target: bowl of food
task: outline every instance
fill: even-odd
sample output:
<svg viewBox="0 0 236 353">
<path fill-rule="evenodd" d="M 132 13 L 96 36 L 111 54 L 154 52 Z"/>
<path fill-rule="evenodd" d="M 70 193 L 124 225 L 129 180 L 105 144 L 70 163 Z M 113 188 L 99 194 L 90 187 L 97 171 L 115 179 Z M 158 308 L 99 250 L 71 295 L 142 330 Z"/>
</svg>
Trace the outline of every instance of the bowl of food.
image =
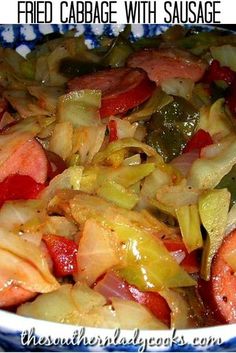
<svg viewBox="0 0 236 353">
<path fill-rule="evenodd" d="M 233 351 L 236 347 L 235 327 L 236 321 L 236 195 L 235 191 L 236 163 L 236 37 L 234 33 L 204 26 L 190 27 L 155 25 L 116 26 L 2 25 L 0 29 L 1 46 L 0 153 L 0 275 L 0 345 L 3 350 L 92 351 L 96 350 L 111 351 L 165 350 L 170 351 Z"/>
</svg>

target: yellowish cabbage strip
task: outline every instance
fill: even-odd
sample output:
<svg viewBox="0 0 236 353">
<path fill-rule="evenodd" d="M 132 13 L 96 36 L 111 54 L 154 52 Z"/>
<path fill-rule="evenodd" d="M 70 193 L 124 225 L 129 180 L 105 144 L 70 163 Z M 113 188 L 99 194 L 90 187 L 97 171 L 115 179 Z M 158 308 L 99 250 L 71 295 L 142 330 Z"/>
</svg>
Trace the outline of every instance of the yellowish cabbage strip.
<svg viewBox="0 0 236 353">
<path fill-rule="evenodd" d="M 123 186 L 128 188 L 129 187 L 140 181 L 150 174 L 155 168 L 155 167 L 154 163 L 146 163 L 144 164 L 137 165 L 131 166 L 123 166 L 116 168 L 103 167 L 99 167 L 98 171 L 98 175 L 99 179 L 104 180 L 105 177 L 105 179 L 109 179 Z"/>
<path fill-rule="evenodd" d="M 203 245 L 203 241 L 200 226 L 201 226 L 199 213 L 197 205 L 186 205 L 176 209 L 176 213 L 180 228 L 184 243 L 188 251 L 189 252 L 193 252 L 192 251 L 202 247 Z"/>
<path fill-rule="evenodd" d="M 97 220 L 110 229 L 115 231 L 119 239 L 123 244 L 125 255 L 126 267 L 120 271 L 121 275 L 130 283 L 136 285 L 139 289 L 144 290 L 150 289 L 159 290 L 164 287 L 181 287 L 194 285 L 195 281 L 180 267 L 159 239 L 151 233 L 151 229 L 145 231 L 145 227 L 139 226 L 142 222 L 142 215 L 137 212 L 128 211 L 113 205 L 96 197 L 88 195 L 79 194 L 69 201 L 69 206 L 71 214 L 75 221 L 82 225 L 89 219 Z M 140 218 L 138 223 L 136 219 Z"/>
<path fill-rule="evenodd" d="M 168 288 L 191 286 L 196 284 L 194 280 L 179 266 L 160 240 L 146 232 L 124 222 L 119 218 L 117 216 L 112 225 L 118 235 L 120 240 L 125 244 L 124 248 L 126 252 L 126 267 L 119 271 L 122 277 L 126 279 L 129 283 L 133 284 L 141 290 L 159 290 L 167 287 Z"/>
<path fill-rule="evenodd" d="M 58 101 L 57 116 L 59 121 L 69 121 L 74 127 L 91 126 L 95 127 L 101 125 L 99 110 L 101 103 L 101 92 L 94 90 L 82 90 L 80 91 L 74 91 L 60 97 Z"/>
<path fill-rule="evenodd" d="M 1 277 L 5 279 L 7 285 L 12 282 L 18 284 L 24 288 L 32 291 L 44 293 L 57 289 L 59 285 L 55 278 L 51 273 L 49 269 L 48 264 L 40 248 L 27 241 L 23 240 L 18 236 L 0 228 L 0 267 Z"/>
<path fill-rule="evenodd" d="M 4 163 L 7 159 L 11 157 L 18 148 L 33 138 L 40 132 L 41 128 L 39 124 L 36 119 L 32 118 L 29 118 L 20 123 L 17 124 L 8 130 L 7 133 L 1 135 L 0 138 L 0 165 Z"/>
<path fill-rule="evenodd" d="M 86 163 L 86 164 L 91 163 L 92 160 L 94 156 L 100 149 L 104 141 L 106 129 L 106 125 L 102 125 L 100 126 L 96 126 L 96 128 L 93 127 L 95 126 L 86 126 L 75 129 L 74 128 L 73 137 L 73 151 L 72 149 L 73 154 L 79 154 L 80 162 L 82 165 Z"/>
<path fill-rule="evenodd" d="M 78 231 L 77 227 L 73 222 L 68 220 L 66 217 L 52 216 L 47 216 L 44 220 L 43 224 L 41 224 L 40 228 L 43 234 L 54 234 L 63 236 L 69 239 L 74 240 L 74 236 Z"/>
<path fill-rule="evenodd" d="M 200 197 L 199 202 L 199 212 L 202 223 L 207 232 L 208 235 L 203 248 L 203 251 L 201 267 L 201 275 L 205 280 L 209 280 L 210 276 L 210 272 L 211 264 L 212 260 L 218 249 L 225 235 L 225 231 L 227 223 L 228 212 L 230 203 L 230 194 L 226 189 L 222 189 L 216 190 L 205 191 Z"/>
<path fill-rule="evenodd" d="M 140 181 L 150 174 L 155 168 L 155 165 L 152 163 L 147 163 L 145 164 L 136 165 L 130 166 L 121 166 L 117 168 L 107 167 L 101 166 L 89 167 L 85 168 L 81 181 L 81 190 L 85 192 L 93 192 L 104 183 L 111 181 L 121 185 L 126 188 L 128 188 Z"/>
<path fill-rule="evenodd" d="M 101 163 L 103 162 L 113 154 L 123 149 L 128 148 L 133 148 L 140 151 L 144 153 L 148 156 L 154 156 L 157 154 L 155 150 L 151 147 L 146 144 L 132 138 L 123 138 L 125 139 L 120 139 L 110 143 L 108 145 L 104 150 L 97 153 L 94 157 L 92 162 L 95 164 Z"/>
<path fill-rule="evenodd" d="M 190 324 L 190 317 L 189 308 L 188 304 L 180 293 L 176 291 L 168 289 L 166 289 L 161 291 L 160 290 L 159 294 L 164 297 L 168 304 L 171 310 L 171 328 L 174 329 L 182 329 L 189 328 Z"/>
<path fill-rule="evenodd" d="M 84 169 L 80 185 L 80 190 L 84 192 L 95 193 L 103 198 L 116 204 L 117 205 L 126 209 L 132 209 L 139 202 L 140 182 L 142 180 L 154 170 L 155 166 L 153 163 L 145 163 L 145 164 L 126 166 L 121 166 L 117 168 L 108 167 L 102 166 L 88 167 Z"/>
<path fill-rule="evenodd" d="M 188 178 L 188 184 L 195 188 L 200 189 L 213 189 L 221 180 L 225 175 L 229 173 L 232 168 L 236 163 L 236 141 L 235 136 L 222 142 L 220 150 L 218 154 L 211 158 L 205 158 L 197 159 L 193 164 L 190 171 Z M 206 148 L 214 148 L 213 145 Z"/>
<path fill-rule="evenodd" d="M 22 118 L 26 118 L 39 115 L 46 116 L 51 115 L 51 112 L 50 112 L 45 109 L 40 107 L 38 104 L 37 100 L 33 97 L 26 91 L 22 90 L 8 90 L 10 91 L 5 91 L 3 95 L 10 103 L 19 114 Z"/>
<path fill-rule="evenodd" d="M 170 213 L 174 215 L 176 209 L 181 207 L 187 205 L 197 204 L 200 192 L 198 189 L 193 188 L 189 188 L 186 184 L 186 180 L 183 180 L 180 184 L 176 185 L 167 185 L 162 187 L 158 189 L 156 195 L 156 199 L 159 203 L 161 205 L 167 209 L 169 209 Z"/>
<path fill-rule="evenodd" d="M 192 93 L 194 86 L 194 81 L 188 78 L 170 78 L 165 80 L 161 83 L 161 87 L 163 91 L 167 93 L 169 95 L 179 96 L 184 98 L 188 100 L 192 97 Z"/>
<path fill-rule="evenodd" d="M 108 201 L 112 202 L 120 207 L 127 209 L 133 209 L 138 202 L 139 200 L 139 196 L 133 192 L 130 191 L 121 185 L 111 180 L 106 180 L 97 190 L 97 195 L 103 198 Z"/>
<path fill-rule="evenodd" d="M 221 99 L 219 99 L 209 107 L 210 106 L 204 106 L 200 111 L 200 116 L 198 125 L 198 129 L 202 129 L 209 132 L 211 136 L 215 136 L 222 138 L 226 137 L 228 135 L 232 134 L 235 130 L 235 129 L 228 114 L 226 113 L 224 105 L 225 101 L 222 97 Z"/>
<path fill-rule="evenodd" d="M 57 102 L 59 97 L 63 95 L 64 91 L 64 89 L 60 87 L 49 87 L 40 85 L 38 86 L 28 86 L 27 88 L 30 94 L 36 98 L 37 98 L 41 105 L 48 111 L 55 114 L 56 110 Z"/>
<path fill-rule="evenodd" d="M 59 190 L 64 189 L 70 189 L 79 190 L 80 188 L 80 184 L 83 171 L 83 167 L 74 166 L 68 168 L 62 173 L 53 178 L 49 184 L 42 192 L 40 195 L 40 199 L 45 202 L 47 202 L 51 200 Z"/>
<path fill-rule="evenodd" d="M 71 123 L 67 121 L 59 123 L 56 124 L 52 135 L 50 139 L 49 148 L 49 150 L 57 154 L 64 160 L 66 160 L 71 155 L 73 146 L 72 141 L 73 143 L 73 128 Z"/>
<path fill-rule="evenodd" d="M 155 198 L 157 191 L 162 187 L 166 185 L 171 185 L 172 183 L 172 175 L 166 171 L 161 168 L 157 167 L 151 174 L 146 177 L 144 181 L 142 186 L 141 193 L 142 197 L 147 198 Z"/>
<path fill-rule="evenodd" d="M 213 58 L 219 61 L 221 65 L 221 66 L 225 66 L 229 67 L 234 71 L 236 71 L 236 47 L 228 44 L 221 46 L 214 46 L 210 48 L 211 53 Z"/>
<path fill-rule="evenodd" d="M 32 221 L 36 223 L 36 227 L 37 227 L 39 220 L 41 209 L 41 204 L 40 200 L 17 200 L 13 201 L 9 201 L 4 203 L 0 210 L 0 223 L 1 227 L 13 232 L 19 232 L 24 226 L 26 224 Z"/>
</svg>

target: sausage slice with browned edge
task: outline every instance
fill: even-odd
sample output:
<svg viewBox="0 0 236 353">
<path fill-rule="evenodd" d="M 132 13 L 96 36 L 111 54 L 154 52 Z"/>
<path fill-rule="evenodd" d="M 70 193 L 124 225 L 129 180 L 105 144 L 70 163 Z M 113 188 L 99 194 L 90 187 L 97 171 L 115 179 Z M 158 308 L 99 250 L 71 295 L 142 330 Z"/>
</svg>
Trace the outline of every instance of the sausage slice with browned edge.
<svg viewBox="0 0 236 353">
<path fill-rule="evenodd" d="M 128 68 L 115 68 L 100 71 L 90 74 L 76 77 L 68 82 L 68 91 L 90 89 L 101 90 L 102 94 L 100 113 L 101 119 L 112 115 L 124 114 L 130 109 L 134 108 L 147 100 L 152 94 L 155 88 L 155 84 L 151 82 L 144 70 Z"/>
<path fill-rule="evenodd" d="M 34 293 L 18 286 L 12 285 L 0 291 L 0 308 L 5 308 L 10 307 L 17 306 L 24 303 L 24 302 L 28 301 L 36 296 L 36 293 Z"/>
<path fill-rule="evenodd" d="M 211 274 L 211 278 L 209 282 L 200 281 L 199 286 L 199 291 L 202 298 L 204 302 L 214 313 L 216 317 L 220 322 L 225 323 L 236 323 L 236 276 L 233 270 L 227 263 L 225 259 L 227 254 L 236 248 L 236 229 L 232 232 L 227 236 L 226 236 L 213 261 L 212 266 Z"/>
<path fill-rule="evenodd" d="M 199 81 L 202 77 L 206 69 L 206 64 L 200 59 L 192 55 L 181 50 L 171 48 L 171 50 L 165 49 L 158 49 L 142 50 L 131 55 L 128 60 L 127 65 L 134 68 L 141 68 L 146 71 L 151 81 L 155 81 L 157 85 L 161 84 L 164 80 L 172 78 L 186 78 L 191 79 L 195 82 Z"/>
</svg>

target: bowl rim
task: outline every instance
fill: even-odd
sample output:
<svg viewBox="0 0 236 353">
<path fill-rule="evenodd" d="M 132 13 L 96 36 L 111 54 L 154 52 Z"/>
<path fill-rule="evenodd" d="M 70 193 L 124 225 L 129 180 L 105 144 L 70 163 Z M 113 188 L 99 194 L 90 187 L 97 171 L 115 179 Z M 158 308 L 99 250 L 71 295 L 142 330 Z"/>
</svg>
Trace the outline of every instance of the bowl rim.
<svg viewBox="0 0 236 353">
<path fill-rule="evenodd" d="M 53 339 L 61 338 L 60 339 L 72 337 L 73 333 L 78 332 L 84 332 L 84 336 L 89 340 L 97 337 L 105 341 L 109 337 L 113 338 L 114 334 L 117 329 L 105 328 L 85 327 L 81 326 L 42 320 L 27 317 L 23 317 L 17 314 L 0 310 L 1 321 L 0 324 L 0 347 L 1 345 L 1 331 L 9 336 L 19 337 L 25 332 L 31 332 L 31 329 L 35 337 L 50 337 Z M 190 352 L 192 346 L 195 351 L 207 351 L 222 346 L 227 347 L 233 339 L 233 344 L 232 348 L 236 349 L 235 333 L 236 329 L 236 324 L 227 324 L 223 325 L 199 328 L 159 330 L 138 330 L 139 335 L 144 341 L 154 337 L 163 340 L 168 338 L 174 334 L 183 339 Z M 135 330 L 118 329 L 120 332 L 122 338 L 129 340 L 133 338 Z M 194 340 L 209 339 L 219 339 L 218 343 L 203 345 L 193 344 Z M 166 350 L 167 346 L 162 344 L 154 349 L 155 351 Z M 181 351 L 181 345 L 176 344 L 174 351 Z M 140 345 L 131 343 L 131 347 L 139 346 Z M 172 346 L 168 346 L 168 351 L 172 351 Z M 153 350 L 148 345 L 148 350 Z M 122 349 L 125 353 L 125 345 Z M 18 342 L 20 348 L 22 343 Z M 88 350 L 91 345 L 87 345 Z M 79 342 L 83 345 L 83 341 Z M 99 344 L 96 348 L 100 348 Z M 104 348 L 109 348 L 109 345 Z"/>
</svg>

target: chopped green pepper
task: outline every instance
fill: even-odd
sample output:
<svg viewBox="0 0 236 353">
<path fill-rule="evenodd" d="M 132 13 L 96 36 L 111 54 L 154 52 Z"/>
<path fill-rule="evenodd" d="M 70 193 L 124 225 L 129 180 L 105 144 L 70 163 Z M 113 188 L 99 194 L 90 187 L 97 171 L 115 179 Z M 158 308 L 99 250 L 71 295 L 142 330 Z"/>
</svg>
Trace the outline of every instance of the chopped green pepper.
<svg viewBox="0 0 236 353">
<path fill-rule="evenodd" d="M 181 39 L 186 35 L 187 31 L 183 26 L 179 25 L 175 25 L 170 27 L 162 34 L 162 39 L 166 42 L 176 42 L 176 41 Z"/>
<path fill-rule="evenodd" d="M 139 39 L 135 42 L 133 43 L 133 47 L 135 50 L 139 50 L 149 48 L 159 48 L 160 44 L 162 43 L 162 39 L 161 36 L 157 36 L 155 37 L 143 38 Z"/>
<path fill-rule="evenodd" d="M 226 35 L 225 36 L 226 32 L 217 30 L 218 31 L 205 32 L 201 32 L 186 36 L 177 41 L 177 45 L 182 48 L 190 50 L 193 54 L 197 55 L 201 55 L 207 51 L 210 47 L 229 43 L 230 44 L 235 44 L 236 40 L 236 36 L 234 34 L 230 35 Z"/>
<path fill-rule="evenodd" d="M 193 134 L 199 117 L 199 113 L 190 102 L 181 97 L 174 97 L 174 100 L 155 113 L 147 124 L 147 130 L 148 134 L 146 140 L 147 143 L 156 149 L 159 154 L 163 157 L 166 162 L 168 162 L 180 154 L 185 145 L 188 138 Z"/>
<path fill-rule="evenodd" d="M 59 72 L 68 78 L 73 78 L 73 77 L 91 73 L 102 69 L 105 67 L 102 65 L 97 63 L 87 62 L 82 61 L 77 58 L 68 57 L 61 60 L 59 66 Z"/>
<path fill-rule="evenodd" d="M 147 144 L 154 148 L 163 158 L 166 162 L 168 162 L 179 155 L 183 149 L 185 145 L 186 141 L 183 136 L 182 133 L 172 128 L 162 127 L 157 130 L 152 131 L 148 133 L 148 135 L 146 139 Z"/>
<path fill-rule="evenodd" d="M 133 53 L 133 48 L 131 43 L 128 38 L 131 32 L 131 26 L 129 25 L 125 27 L 124 31 L 120 32 L 120 34 L 114 39 L 109 48 L 107 52 L 104 56 L 101 61 L 105 66 L 114 67 L 123 67 L 129 55 Z"/>
</svg>

